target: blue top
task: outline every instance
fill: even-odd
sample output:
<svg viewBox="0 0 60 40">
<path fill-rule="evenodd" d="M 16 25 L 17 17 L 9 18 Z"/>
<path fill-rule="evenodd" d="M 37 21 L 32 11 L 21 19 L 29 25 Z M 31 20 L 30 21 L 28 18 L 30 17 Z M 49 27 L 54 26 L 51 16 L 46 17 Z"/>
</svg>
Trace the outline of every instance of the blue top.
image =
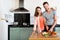
<svg viewBox="0 0 60 40">
<path fill-rule="evenodd" d="M 53 9 L 50 13 L 50 14 L 45 11 L 44 13 L 43 11 L 43 16 L 45 17 L 47 25 L 53 25 L 54 21 L 54 17 L 56 13 L 55 9 L 54 11 Z"/>
</svg>

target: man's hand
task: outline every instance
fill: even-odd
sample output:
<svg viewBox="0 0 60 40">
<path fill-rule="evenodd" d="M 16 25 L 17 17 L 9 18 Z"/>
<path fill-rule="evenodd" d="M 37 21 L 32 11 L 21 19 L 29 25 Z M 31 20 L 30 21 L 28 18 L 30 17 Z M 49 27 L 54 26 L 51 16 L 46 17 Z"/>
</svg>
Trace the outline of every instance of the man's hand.
<svg viewBox="0 0 60 40">
<path fill-rule="evenodd" d="M 53 28 L 50 28 L 52 29 L 48 30 L 52 32 L 53 30 Z"/>
</svg>

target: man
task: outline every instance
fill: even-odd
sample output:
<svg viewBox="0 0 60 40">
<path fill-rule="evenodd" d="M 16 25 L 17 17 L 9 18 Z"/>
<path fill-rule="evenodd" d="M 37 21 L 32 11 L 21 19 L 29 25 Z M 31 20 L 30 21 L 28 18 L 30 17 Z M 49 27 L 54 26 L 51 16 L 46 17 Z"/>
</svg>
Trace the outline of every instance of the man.
<svg viewBox="0 0 60 40">
<path fill-rule="evenodd" d="M 43 16 L 45 17 L 46 21 L 45 26 L 46 24 L 46 28 L 45 31 L 50 31 L 51 32 L 55 31 L 55 27 L 57 22 L 56 21 L 57 19 L 55 14 L 56 14 L 55 10 L 56 12 L 56 9 L 52 8 L 51 9 L 48 3 L 49 2 L 44 2 L 43 5 L 43 6 L 45 9 L 44 13 L 43 11 Z"/>
</svg>

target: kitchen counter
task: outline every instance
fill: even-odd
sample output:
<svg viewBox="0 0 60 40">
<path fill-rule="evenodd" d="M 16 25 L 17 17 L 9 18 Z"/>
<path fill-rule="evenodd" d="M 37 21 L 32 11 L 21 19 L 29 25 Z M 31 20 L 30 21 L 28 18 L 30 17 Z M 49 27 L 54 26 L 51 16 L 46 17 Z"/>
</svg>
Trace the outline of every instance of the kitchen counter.
<svg viewBox="0 0 60 40">
<path fill-rule="evenodd" d="M 44 37 L 40 35 L 42 34 L 38 34 L 37 36 L 37 33 L 33 33 L 33 31 L 29 38 L 29 40 L 60 40 L 60 37 L 59 36 L 53 37 L 54 36 L 48 37 Z"/>
<path fill-rule="evenodd" d="M 30 37 L 32 32 L 32 29 L 34 25 L 27 26 L 26 24 L 25 26 L 19 26 L 19 25 L 8 25 L 8 40 L 20 40 L 20 38 L 21 38 L 21 40 L 23 39 L 24 40 L 26 39 L 26 40 L 29 39 L 30 40 L 31 37 Z M 56 32 L 58 32 L 59 33 L 60 31 L 57 31 L 60 30 L 60 29 L 58 29 L 60 27 L 60 25 L 57 25 L 57 27 L 56 27 Z M 35 38 L 32 39 L 36 39 L 36 35 Z M 22 39 L 21 37 L 23 37 Z M 21 33 L 21 34 L 20 34 Z M 23 34 L 22 34 L 23 33 Z M 27 35 L 27 36 L 26 35 Z M 13 37 L 12 37 L 13 36 Z M 26 36 L 26 37 L 25 36 Z"/>
</svg>

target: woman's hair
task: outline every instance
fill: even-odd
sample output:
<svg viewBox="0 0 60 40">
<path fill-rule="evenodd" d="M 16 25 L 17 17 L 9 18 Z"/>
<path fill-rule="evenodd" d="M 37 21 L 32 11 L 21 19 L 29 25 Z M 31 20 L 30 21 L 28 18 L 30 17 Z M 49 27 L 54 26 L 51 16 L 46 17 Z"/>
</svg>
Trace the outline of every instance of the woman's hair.
<svg viewBox="0 0 60 40">
<path fill-rule="evenodd" d="M 37 11 L 38 8 L 41 9 L 41 7 L 37 6 L 35 10 L 35 12 L 34 16 L 36 16 L 36 18 L 39 14 Z M 41 14 L 42 16 L 42 13 Z"/>
</svg>

